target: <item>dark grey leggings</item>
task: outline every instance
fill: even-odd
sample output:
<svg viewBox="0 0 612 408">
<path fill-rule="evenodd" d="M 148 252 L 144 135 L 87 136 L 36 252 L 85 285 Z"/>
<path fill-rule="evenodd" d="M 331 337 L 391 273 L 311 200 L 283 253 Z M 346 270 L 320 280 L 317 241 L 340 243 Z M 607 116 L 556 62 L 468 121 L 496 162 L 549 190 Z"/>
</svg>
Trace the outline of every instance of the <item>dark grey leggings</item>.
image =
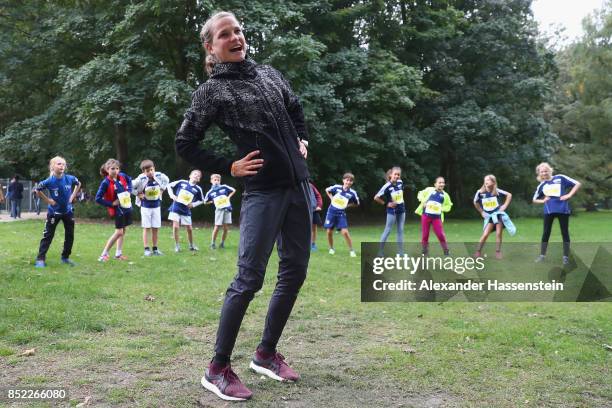
<svg viewBox="0 0 612 408">
<path fill-rule="evenodd" d="M 238 271 L 227 291 L 222 309 L 216 340 L 214 362 L 225 363 L 229 362 L 240 326 L 249 304 L 257 291 L 261 289 L 268 261 L 276 241 L 279 258 L 278 280 L 270 301 L 260 347 L 269 352 L 274 352 L 297 297 L 299 291 L 305 279 L 310 255 L 312 212 L 310 205 L 309 184 L 305 182 L 293 188 L 278 189 L 267 191 L 248 192 L 243 197 L 240 218 L 240 238 L 238 260 Z"/>
</svg>

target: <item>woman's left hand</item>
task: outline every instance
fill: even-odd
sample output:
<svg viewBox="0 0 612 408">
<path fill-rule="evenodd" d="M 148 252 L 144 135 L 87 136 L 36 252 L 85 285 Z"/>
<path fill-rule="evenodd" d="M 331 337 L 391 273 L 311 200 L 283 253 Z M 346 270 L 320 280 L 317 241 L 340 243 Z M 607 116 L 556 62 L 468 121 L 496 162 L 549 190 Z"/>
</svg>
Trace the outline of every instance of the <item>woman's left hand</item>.
<svg viewBox="0 0 612 408">
<path fill-rule="evenodd" d="M 300 152 L 304 158 L 304 159 L 308 159 L 307 158 L 308 153 L 306 145 L 300 140 L 298 140 L 299 148 Z"/>
<path fill-rule="evenodd" d="M 558 198 L 562 201 L 566 201 L 570 199 L 572 197 L 569 194 L 565 194 Z"/>
</svg>

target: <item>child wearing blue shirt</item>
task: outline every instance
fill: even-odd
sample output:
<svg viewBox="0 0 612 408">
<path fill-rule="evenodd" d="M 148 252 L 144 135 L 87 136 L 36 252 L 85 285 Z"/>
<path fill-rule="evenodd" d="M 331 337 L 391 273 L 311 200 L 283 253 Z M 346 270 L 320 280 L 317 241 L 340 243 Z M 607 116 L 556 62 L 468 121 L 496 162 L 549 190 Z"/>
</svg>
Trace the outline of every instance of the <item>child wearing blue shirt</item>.
<svg viewBox="0 0 612 408">
<path fill-rule="evenodd" d="M 229 231 L 229 227 L 232 223 L 232 219 L 231 215 L 232 209 L 230 201 L 231 197 L 235 194 L 236 190 L 232 187 L 221 183 L 221 178 L 220 174 L 212 174 L 210 179 L 212 187 L 206 194 L 204 200 L 205 204 L 213 204 L 215 207 L 215 218 L 210 247 L 212 249 L 216 249 L 216 239 L 219 231 L 219 227 L 223 227 L 223 231 L 221 241 L 219 248 L 225 248 L 224 243 L 227 237 Z"/>
<path fill-rule="evenodd" d="M 133 192 L 136 196 L 136 205 L 141 206 L 141 223 L 143 230 L 143 234 L 144 256 L 159 256 L 163 254 L 158 248 L 158 232 L 161 227 L 161 202 L 163 191 L 167 188 L 169 181 L 168 177 L 164 174 L 156 171 L 153 161 L 147 159 L 142 161 L 140 165 L 142 173 L 134 180 L 133 187 Z M 152 245 L 152 251 L 149 246 L 148 241 L 148 232 L 151 231 Z"/>
<path fill-rule="evenodd" d="M 541 252 L 535 262 L 542 262 L 545 258 L 554 218 L 558 218 L 561 230 L 563 241 L 563 264 L 569 264 L 570 243 L 569 228 L 569 217 L 571 212 L 568 200 L 573 197 L 581 186 L 581 183 L 567 176 L 561 174 L 553 176 L 553 169 L 548 163 L 544 162 L 539 164 L 536 168 L 537 179 L 540 183 L 537 188 L 533 197 L 533 203 L 540 204 L 544 204 L 544 225 L 541 246 Z"/>
<path fill-rule="evenodd" d="M 127 231 L 127 227 L 132 224 L 132 204 L 130 194 L 132 190 L 132 182 L 130 177 L 126 174 L 120 171 L 121 163 L 115 159 L 108 159 L 102 166 L 99 173 L 104 177 L 96 194 L 95 200 L 97 203 L 106 207 L 110 216 L 114 219 L 115 225 L 115 231 L 109 238 L 98 260 L 100 262 L 105 262 L 109 260 L 109 251 L 116 242 L 116 245 L 115 260 L 127 260 L 128 258 L 122 254 L 122 249 L 125 235 Z"/>
<path fill-rule="evenodd" d="M 202 190 L 197 184 L 200 182 L 202 174 L 199 170 L 194 170 L 190 172 L 189 181 L 185 180 L 178 180 L 173 182 L 168 185 L 168 194 L 174 200 L 169 209 L 169 214 L 168 219 L 173 222 L 173 235 L 175 242 L 175 252 L 180 252 L 179 237 L 180 224 L 186 227 L 190 249 L 192 251 L 198 251 L 198 247 L 194 245 L 193 240 L 191 209 L 196 207 L 204 203 L 204 196 Z"/>
<path fill-rule="evenodd" d="M 397 235 L 398 253 L 403 256 L 403 231 L 406 213 L 403 195 L 403 183 L 401 179 L 401 167 L 393 167 L 387 171 L 386 177 L 387 181 L 381 188 L 374 197 L 374 201 L 380 204 L 385 205 L 386 209 L 386 225 L 380 239 L 380 245 L 379 254 L 382 256 L 384 252 L 384 245 L 390 234 L 393 226 L 397 225 Z"/>
<path fill-rule="evenodd" d="M 351 257 L 356 257 L 356 253 L 352 246 L 352 241 L 348 229 L 348 224 L 345 210 L 348 207 L 359 205 L 359 199 L 357 193 L 351 187 L 354 182 L 354 175 L 351 173 L 345 173 L 343 176 L 343 185 L 338 184 L 327 187 L 325 191 L 331 202 L 325 220 L 324 227 L 327 231 L 327 236 L 330 249 L 329 254 L 334 255 L 335 253 L 333 242 L 333 232 L 334 228 L 339 228 L 346 241 L 349 248 Z"/>
<path fill-rule="evenodd" d="M 491 174 L 484 177 L 484 182 L 481 188 L 475 194 L 473 201 L 475 207 L 482 217 L 489 220 L 480 239 L 475 255 L 475 257 L 482 257 L 481 251 L 490 233 L 495 229 L 496 233 L 496 259 L 502 259 L 501 247 L 502 243 L 502 234 L 504 226 L 503 216 L 512 199 L 512 194 L 497 187 L 496 177 Z M 502 205 L 499 201 L 502 197 L 504 201 Z"/>
<path fill-rule="evenodd" d="M 56 227 L 61 219 L 64 226 L 65 236 L 63 251 L 61 255 L 61 262 L 74 267 L 73 261 L 69 259 L 72 250 L 74 239 L 74 228 L 75 224 L 74 220 L 72 203 L 78 194 L 81 184 L 77 178 L 69 174 L 65 174 L 65 170 L 67 165 L 64 157 L 56 156 L 50 160 L 50 177 L 37 184 L 36 189 L 36 194 L 48 204 L 47 215 L 43 237 L 40 242 L 38 255 L 35 263 L 35 267 L 42 268 L 46 266 L 46 254 L 53 240 Z M 47 190 L 49 197 L 42 191 Z"/>
</svg>

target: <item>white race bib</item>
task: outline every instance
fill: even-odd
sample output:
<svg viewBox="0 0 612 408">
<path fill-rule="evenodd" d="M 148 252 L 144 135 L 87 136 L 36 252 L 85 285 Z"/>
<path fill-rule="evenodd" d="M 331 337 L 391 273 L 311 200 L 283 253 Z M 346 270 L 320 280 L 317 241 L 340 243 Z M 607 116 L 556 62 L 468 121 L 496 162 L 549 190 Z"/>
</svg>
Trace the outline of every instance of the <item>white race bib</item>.
<svg viewBox="0 0 612 408">
<path fill-rule="evenodd" d="M 490 197 L 484 198 L 482 200 L 482 205 L 484 210 L 487 211 L 492 211 L 499 207 L 498 201 L 496 196 L 492 196 L 494 197 Z"/>
<path fill-rule="evenodd" d="M 331 204 L 332 202 L 332 206 L 338 209 L 342 210 L 346 209 L 348 205 L 349 199 L 339 193 L 337 193 L 332 199 Z"/>
<path fill-rule="evenodd" d="M 130 193 L 126 191 L 119 193 L 117 195 L 119 201 L 119 205 L 123 208 L 124 208 L 128 209 L 132 207 L 131 196 L 130 198 Z"/>
<path fill-rule="evenodd" d="M 425 205 L 425 213 L 433 215 L 440 215 L 442 212 L 442 204 L 436 201 L 430 200 Z"/>
<path fill-rule="evenodd" d="M 217 210 L 218 209 L 222 209 L 230 207 L 230 202 L 229 198 L 225 195 L 219 195 L 213 199 L 214 204 Z"/>
<path fill-rule="evenodd" d="M 393 202 L 397 204 L 403 204 L 404 202 L 403 196 L 403 192 L 402 190 L 398 190 L 391 193 L 391 197 Z"/>
<path fill-rule="evenodd" d="M 194 194 L 187 190 L 182 189 L 179 193 L 177 200 L 180 203 L 185 205 L 189 205 L 193 201 L 194 195 Z"/>
<path fill-rule="evenodd" d="M 150 186 L 145 188 L 144 194 L 146 199 L 152 201 L 160 199 L 161 194 L 161 190 L 159 186 Z"/>
<path fill-rule="evenodd" d="M 543 188 L 543 192 L 545 196 L 552 197 L 560 197 L 561 195 L 561 184 L 559 183 L 554 183 L 550 184 L 545 184 Z"/>
</svg>

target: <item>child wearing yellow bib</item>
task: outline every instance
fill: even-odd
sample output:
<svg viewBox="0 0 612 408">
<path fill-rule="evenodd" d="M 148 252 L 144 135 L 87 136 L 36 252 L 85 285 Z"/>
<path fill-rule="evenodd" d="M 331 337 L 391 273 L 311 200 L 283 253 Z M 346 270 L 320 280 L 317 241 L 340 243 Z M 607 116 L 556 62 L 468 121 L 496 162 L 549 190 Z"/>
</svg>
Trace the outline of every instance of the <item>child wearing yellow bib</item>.
<svg viewBox="0 0 612 408">
<path fill-rule="evenodd" d="M 169 214 L 168 219 L 173 222 L 173 235 L 175 242 L 175 252 L 180 252 L 179 235 L 179 230 L 181 225 L 186 227 L 190 251 L 197 251 L 198 247 L 194 245 L 191 213 L 191 209 L 196 207 L 204 203 L 204 196 L 201 188 L 197 185 L 200 181 L 202 174 L 200 170 L 194 170 L 190 173 L 189 180 L 178 180 L 169 184 L 167 189 L 168 195 L 174 200 L 169 210 Z"/>
<path fill-rule="evenodd" d="M 443 177 L 438 177 L 435 181 L 434 187 L 429 187 L 419 192 L 417 198 L 420 203 L 415 212 L 417 214 L 421 216 L 422 234 L 422 253 L 427 256 L 429 252 L 429 246 L 428 242 L 429 238 L 430 226 L 432 226 L 443 250 L 445 255 L 449 255 L 449 250 L 445 234 L 443 228 L 444 213 L 449 212 L 453 204 L 448 193 L 444 192 L 445 180 Z"/>
<path fill-rule="evenodd" d="M 221 174 L 212 174 L 210 179 L 212 187 L 206 194 L 204 198 L 205 204 L 213 204 L 215 208 L 215 216 L 214 227 L 212 233 L 210 248 L 212 249 L 216 249 L 216 239 L 218 234 L 219 228 L 223 227 L 223 231 L 221 241 L 219 248 L 225 248 L 225 242 L 229 231 L 229 227 L 232 223 L 232 207 L 230 201 L 231 197 L 235 194 L 236 190 L 232 187 L 225 184 L 221 185 Z"/>
<path fill-rule="evenodd" d="M 142 173 L 133 181 L 133 194 L 136 195 L 136 205 L 140 206 L 141 210 L 141 225 L 143 229 L 143 234 L 144 256 L 159 256 L 163 254 L 158 248 L 158 232 L 161 227 L 161 201 L 163 192 L 167 187 L 169 183 L 169 179 L 165 174 L 156 171 L 153 161 L 147 159 L 141 162 L 140 167 Z M 152 249 L 149 247 L 148 238 L 149 232 L 151 233 Z"/>
<path fill-rule="evenodd" d="M 354 181 L 354 175 L 351 173 L 345 173 L 343 176 L 343 185 L 335 185 L 328 187 L 325 191 L 331 202 L 331 204 L 328 210 L 324 224 L 324 227 L 327 231 L 327 235 L 329 246 L 329 254 L 334 255 L 335 251 L 333 244 L 333 232 L 334 228 L 338 228 L 345 239 L 350 251 L 350 257 L 356 257 L 356 253 L 352 246 L 352 241 L 348 229 L 348 224 L 345 210 L 349 207 L 359 205 L 359 199 L 357 194 L 351 187 Z"/>
<path fill-rule="evenodd" d="M 488 219 L 488 222 L 479 241 L 474 257 L 482 257 L 481 251 L 490 233 L 495 229 L 496 233 L 496 259 L 502 259 L 501 247 L 502 243 L 502 234 L 504 226 L 503 216 L 512 199 L 512 194 L 497 187 L 497 181 L 495 176 L 491 174 L 485 176 L 482 187 L 476 192 L 473 202 L 475 208 L 485 220 Z M 503 204 L 500 203 L 500 199 L 504 199 Z"/>
</svg>

